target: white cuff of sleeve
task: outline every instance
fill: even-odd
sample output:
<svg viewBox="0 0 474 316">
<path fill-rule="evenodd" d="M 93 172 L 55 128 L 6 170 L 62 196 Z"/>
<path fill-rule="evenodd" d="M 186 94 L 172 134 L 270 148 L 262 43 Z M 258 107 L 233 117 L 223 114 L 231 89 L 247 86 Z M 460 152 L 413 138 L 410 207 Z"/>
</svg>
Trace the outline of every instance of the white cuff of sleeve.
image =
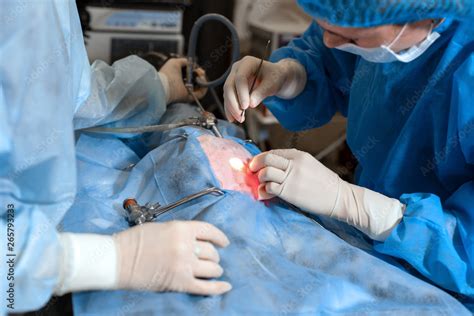
<svg viewBox="0 0 474 316">
<path fill-rule="evenodd" d="M 168 78 L 164 73 L 158 72 L 158 75 L 162 84 L 165 94 L 166 104 L 170 103 L 169 102 L 170 96 L 170 89 L 169 82 Z"/>
<path fill-rule="evenodd" d="M 74 292 L 92 290 L 100 290 L 115 289 L 117 282 L 117 256 L 116 249 L 113 237 L 108 235 L 88 234 L 61 233 L 59 238 L 61 247 L 60 274 L 59 281 L 55 290 L 55 295 L 62 295 L 70 292 Z"/>
<path fill-rule="evenodd" d="M 282 60 L 279 62 L 282 66 L 286 68 L 286 73 L 288 73 L 288 77 L 283 85 L 281 89 L 277 94 L 277 97 L 288 100 L 294 98 L 300 94 L 304 89 L 306 85 L 307 79 L 306 69 L 295 59 L 288 58 Z"/>
</svg>

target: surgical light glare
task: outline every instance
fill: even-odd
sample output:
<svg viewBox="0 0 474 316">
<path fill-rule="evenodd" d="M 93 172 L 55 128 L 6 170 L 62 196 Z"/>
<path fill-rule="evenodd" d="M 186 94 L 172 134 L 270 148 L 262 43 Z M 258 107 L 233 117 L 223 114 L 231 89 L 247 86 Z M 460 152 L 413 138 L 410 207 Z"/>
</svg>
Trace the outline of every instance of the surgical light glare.
<svg viewBox="0 0 474 316">
<path fill-rule="evenodd" d="M 232 169 L 236 170 L 237 171 L 243 171 L 245 169 L 245 165 L 243 161 L 240 159 L 235 157 L 230 159 L 229 158 L 229 163 Z"/>
</svg>

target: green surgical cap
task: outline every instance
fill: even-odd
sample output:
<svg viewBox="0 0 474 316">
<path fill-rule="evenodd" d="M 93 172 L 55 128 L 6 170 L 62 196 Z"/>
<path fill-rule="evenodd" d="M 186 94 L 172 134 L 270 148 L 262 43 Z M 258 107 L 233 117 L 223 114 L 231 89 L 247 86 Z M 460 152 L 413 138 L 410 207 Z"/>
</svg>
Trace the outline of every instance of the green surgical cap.
<svg viewBox="0 0 474 316">
<path fill-rule="evenodd" d="M 328 22 L 335 25 L 347 27 L 368 27 L 386 24 L 402 24 L 426 19 L 449 18 L 456 20 L 474 19 L 474 0 L 298 0 L 298 4 L 309 14 L 314 18 L 326 20 Z"/>
</svg>

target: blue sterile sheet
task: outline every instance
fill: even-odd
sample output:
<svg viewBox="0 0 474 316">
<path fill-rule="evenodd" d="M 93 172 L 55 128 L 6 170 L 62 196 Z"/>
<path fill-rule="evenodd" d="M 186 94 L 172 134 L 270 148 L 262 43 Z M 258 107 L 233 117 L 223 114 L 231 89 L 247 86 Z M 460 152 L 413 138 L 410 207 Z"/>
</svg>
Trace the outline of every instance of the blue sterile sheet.
<svg viewBox="0 0 474 316">
<path fill-rule="evenodd" d="M 122 291 L 104 291 L 86 292 L 73 295 L 74 314 L 79 315 L 127 315 L 131 314 L 150 315 L 227 315 L 276 314 L 289 315 L 342 314 L 465 315 L 471 314 L 459 302 L 445 292 L 409 274 L 401 269 L 354 246 L 322 226 L 318 222 L 276 199 L 266 203 L 258 201 L 246 193 L 226 190 L 224 196 L 207 196 L 173 210 L 159 217 L 156 221 L 185 220 L 199 220 L 212 223 L 226 233 L 231 242 L 230 246 L 220 251 L 221 263 L 225 271 L 222 277 L 233 285 L 233 290 L 221 296 L 209 297 L 184 294 Z M 162 133 L 149 134 L 125 139 L 115 137 L 83 134 L 77 139 L 78 177 L 77 199 L 60 226 L 64 231 L 109 234 L 129 228 L 122 207 L 123 200 L 133 196 L 141 204 L 156 202 L 165 205 L 209 187 L 220 185 L 197 138 L 204 134 L 213 135 L 210 131 L 193 127 L 185 127 Z M 173 105 L 161 120 L 163 124 L 196 115 L 194 109 L 185 105 Z M 220 125 L 223 134 L 239 143 L 254 155 L 259 149 L 233 136 L 240 136 L 239 129 L 222 121 Z"/>
</svg>

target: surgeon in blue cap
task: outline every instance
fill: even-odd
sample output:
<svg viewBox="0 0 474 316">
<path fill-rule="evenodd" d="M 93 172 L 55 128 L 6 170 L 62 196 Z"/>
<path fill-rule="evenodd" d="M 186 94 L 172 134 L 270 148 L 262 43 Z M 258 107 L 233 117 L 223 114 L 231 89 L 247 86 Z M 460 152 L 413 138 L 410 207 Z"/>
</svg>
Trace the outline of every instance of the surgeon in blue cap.
<svg viewBox="0 0 474 316">
<path fill-rule="evenodd" d="M 90 67 L 85 48 L 75 0 L 1 0 L 0 8 L 0 246 L 2 261 L 0 268 L 0 314 L 35 310 L 46 304 L 52 295 L 89 290 L 120 290 L 177 291 L 206 295 L 221 294 L 231 289 L 229 282 L 207 279 L 220 277 L 223 272 L 216 247 L 226 247 L 230 242 L 222 231 L 210 224 L 196 221 L 175 221 L 164 223 L 149 223 L 126 230 L 115 235 L 86 234 L 62 232 L 59 226 L 64 215 L 76 199 L 76 160 L 74 130 L 98 125 L 117 126 L 137 126 L 157 123 L 169 103 L 189 100 L 180 70 L 187 60 L 175 59 L 167 63 L 157 72 L 153 66 L 135 56 L 118 61 L 111 66 L 98 60 Z M 103 180 L 99 176 L 94 184 L 99 189 Z M 205 91 L 198 90 L 198 96 L 202 96 Z M 118 153 L 110 152 L 112 158 Z"/>
<path fill-rule="evenodd" d="M 235 64 L 224 88 L 225 106 L 229 120 L 243 122 L 246 109 L 256 107 L 263 101 L 285 128 L 299 131 L 324 125 L 339 111 L 348 118 L 347 142 L 359 163 L 356 177 L 357 185 L 344 181 L 309 154 L 294 149 L 269 151 L 256 156 L 250 164 L 250 169 L 258 174 L 260 181 L 259 195 L 262 200 L 277 196 L 313 214 L 327 216 L 349 223 L 372 239 L 376 251 L 404 260 L 433 283 L 448 290 L 474 299 L 474 3 L 470 1 L 433 1 L 411 0 L 386 1 L 374 0 L 298 0 L 299 5 L 315 20 L 307 31 L 288 45 L 275 51 L 268 62 L 264 62 L 255 90 L 250 94 L 250 87 L 260 59 L 248 56 Z"/>
</svg>

